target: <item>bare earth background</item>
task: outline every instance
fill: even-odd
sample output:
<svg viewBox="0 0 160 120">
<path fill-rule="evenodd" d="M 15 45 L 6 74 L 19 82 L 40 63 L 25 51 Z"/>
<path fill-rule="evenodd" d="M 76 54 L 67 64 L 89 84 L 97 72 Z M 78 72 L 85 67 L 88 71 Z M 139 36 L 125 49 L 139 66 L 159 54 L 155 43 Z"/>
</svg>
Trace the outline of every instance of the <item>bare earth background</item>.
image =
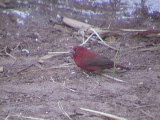
<svg viewBox="0 0 160 120">
<path fill-rule="evenodd" d="M 110 120 L 103 116 L 83 111 L 79 108 L 86 108 L 108 113 L 122 117 L 131 120 L 159 120 L 160 89 L 159 88 L 160 77 L 159 60 L 159 37 L 134 36 L 131 32 L 121 36 L 109 35 L 105 39 L 106 43 L 115 47 L 119 45 L 122 50 L 119 53 L 117 62 L 122 65 L 130 67 L 132 70 L 124 73 L 115 73 L 104 71 L 105 74 L 124 80 L 126 83 L 121 83 L 100 75 L 90 73 L 88 77 L 80 68 L 78 68 L 75 64 L 72 58 L 69 54 L 56 54 L 51 58 L 39 61 L 40 58 L 48 54 L 48 52 L 67 52 L 71 50 L 73 46 L 81 44 L 83 37 L 75 30 L 67 26 L 58 20 L 59 15 L 56 20 L 56 13 L 62 13 L 55 9 L 54 13 L 48 10 L 48 6 L 45 4 L 43 5 L 39 2 L 35 3 L 30 1 L 33 5 L 23 5 L 19 6 L 18 3 L 10 4 L 10 2 L 3 3 L 3 1 L 0 1 L 0 67 L 4 69 L 0 73 L 0 119 L 11 120 L 31 120 L 35 118 L 47 120 L 65 120 L 70 119 L 64 114 L 64 110 L 69 115 L 72 120 Z M 136 20 L 126 22 L 120 21 L 112 26 L 112 23 L 110 28 L 127 28 L 150 29 L 154 26 L 159 30 L 160 20 L 154 16 L 152 20 L 148 17 L 144 19 L 143 18 Z M 89 41 L 85 46 L 113 60 L 116 53 L 107 47 L 97 43 L 97 41 Z M 103 25 L 101 25 L 93 20 L 95 25 L 102 27 Z M 66 16 L 71 11 L 66 11 Z M 110 21 L 104 23 L 106 26 Z M 24 117 L 33 117 L 28 119 Z M 77 17 L 71 17 L 74 19 Z M 8 52 L 11 55 L 7 55 Z"/>
</svg>

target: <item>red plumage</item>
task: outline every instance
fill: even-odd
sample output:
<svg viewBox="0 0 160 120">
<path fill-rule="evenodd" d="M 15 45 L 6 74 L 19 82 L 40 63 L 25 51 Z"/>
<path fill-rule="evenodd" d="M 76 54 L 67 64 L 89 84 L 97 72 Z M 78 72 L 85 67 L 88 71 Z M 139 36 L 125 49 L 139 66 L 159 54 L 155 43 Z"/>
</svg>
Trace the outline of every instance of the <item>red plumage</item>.
<svg viewBox="0 0 160 120">
<path fill-rule="evenodd" d="M 73 46 L 73 50 L 72 54 L 75 62 L 77 66 L 81 68 L 82 69 L 89 71 L 95 71 L 104 69 L 108 68 L 107 69 L 113 68 L 114 64 L 115 63 L 108 58 L 103 56 L 101 56 L 96 53 L 85 48 L 81 46 L 75 46 L 74 48 Z M 121 69 L 125 69 L 129 70 L 130 69 L 117 64 L 116 67 L 120 68 Z"/>
</svg>

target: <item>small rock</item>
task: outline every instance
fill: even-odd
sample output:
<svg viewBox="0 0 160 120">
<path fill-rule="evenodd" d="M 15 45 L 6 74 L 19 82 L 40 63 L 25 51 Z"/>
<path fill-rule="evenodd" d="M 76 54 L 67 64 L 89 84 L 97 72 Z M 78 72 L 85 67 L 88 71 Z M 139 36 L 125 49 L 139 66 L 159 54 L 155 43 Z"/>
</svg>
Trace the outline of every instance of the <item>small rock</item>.
<svg viewBox="0 0 160 120">
<path fill-rule="evenodd" d="M 28 51 L 30 50 L 24 49 L 22 49 L 22 53 L 23 52 L 27 54 L 31 53 Z"/>
<path fill-rule="evenodd" d="M 4 70 L 3 66 L 0 66 L 0 72 L 1 74 Z"/>
<path fill-rule="evenodd" d="M 41 64 L 45 62 L 41 59 L 39 59 L 38 62 L 39 63 Z"/>
</svg>

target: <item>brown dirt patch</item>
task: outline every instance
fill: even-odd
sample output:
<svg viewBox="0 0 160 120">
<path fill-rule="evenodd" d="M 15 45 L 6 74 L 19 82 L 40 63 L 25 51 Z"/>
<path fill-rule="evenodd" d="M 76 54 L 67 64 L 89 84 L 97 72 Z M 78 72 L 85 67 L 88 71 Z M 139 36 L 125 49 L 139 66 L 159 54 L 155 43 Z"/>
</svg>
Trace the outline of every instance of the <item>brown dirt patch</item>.
<svg viewBox="0 0 160 120">
<path fill-rule="evenodd" d="M 2 9 L 0 13 L 0 65 L 5 69 L 0 74 L 0 118 L 3 119 L 12 114 L 17 115 L 30 116 L 36 118 L 40 118 L 54 120 L 64 120 L 68 119 L 63 113 L 59 106 L 61 104 L 63 108 L 73 120 L 103 120 L 108 119 L 102 116 L 80 110 L 80 108 L 87 108 L 112 114 L 126 118 L 130 120 L 150 120 L 154 119 L 157 120 L 160 118 L 159 113 L 159 66 L 158 68 L 159 61 L 158 50 L 147 50 L 141 51 L 141 49 L 131 49 L 132 47 L 151 45 L 146 47 L 157 46 L 159 38 L 133 38 L 131 34 L 126 37 L 120 37 L 113 42 L 109 43 L 114 46 L 120 44 L 123 51 L 120 51 L 118 59 L 118 63 L 127 66 L 130 61 L 132 70 L 124 73 L 116 73 L 115 76 L 125 81 L 125 83 L 120 83 L 100 75 L 92 74 L 88 76 L 76 66 L 72 58 L 68 54 L 56 55 L 54 57 L 44 60 L 44 63 L 40 64 L 38 62 L 39 58 L 45 55 L 49 52 L 63 51 L 65 52 L 70 50 L 75 45 L 79 45 L 81 37 L 74 34 L 76 31 L 62 24 L 57 25 L 56 21 L 51 24 L 49 15 L 46 14 L 36 13 L 31 14 L 35 17 L 30 17 L 24 20 L 24 26 L 16 20 L 20 17 L 12 13 L 4 14 Z M 97 43 L 97 42 L 89 41 L 86 46 L 97 52 L 105 55 L 113 59 L 115 54 L 114 51 Z M 4 49 L 7 45 L 10 54 L 16 58 L 16 60 L 9 56 L 5 56 Z M 17 120 L 22 118 L 16 116 L 10 116 L 7 120 Z M 72 63 L 71 65 L 61 66 L 61 65 Z M 39 67 L 48 68 L 50 69 L 42 69 Z M 112 75 L 112 72 L 107 74 Z M 30 52 L 28 54 L 26 50 Z"/>
</svg>

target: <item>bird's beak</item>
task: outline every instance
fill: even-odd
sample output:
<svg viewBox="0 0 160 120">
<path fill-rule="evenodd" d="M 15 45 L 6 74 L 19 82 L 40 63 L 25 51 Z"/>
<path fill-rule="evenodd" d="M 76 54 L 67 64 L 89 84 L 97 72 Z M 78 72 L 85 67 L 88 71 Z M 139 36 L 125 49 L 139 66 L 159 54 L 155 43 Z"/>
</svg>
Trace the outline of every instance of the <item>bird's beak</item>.
<svg viewBox="0 0 160 120">
<path fill-rule="evenodd" d="M 74 52 L 76 51 L 72 50 L 70 52 L 72 55 L 76 53 Z"/>
</svg>

